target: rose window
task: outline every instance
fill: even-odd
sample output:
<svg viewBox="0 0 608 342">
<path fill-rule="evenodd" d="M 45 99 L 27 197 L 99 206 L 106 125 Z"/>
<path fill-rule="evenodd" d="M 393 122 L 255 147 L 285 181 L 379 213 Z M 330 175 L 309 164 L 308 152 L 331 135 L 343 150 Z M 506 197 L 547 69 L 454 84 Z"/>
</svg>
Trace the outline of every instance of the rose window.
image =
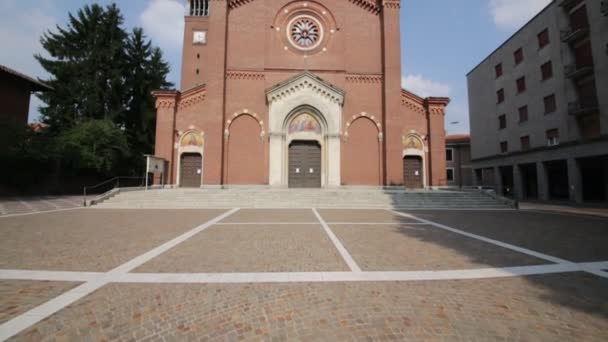
<svg viewBox="0 0 608 342">
<path fill-rule="evenodd" d="M 288 34 L 291 42 L 298 48 L 304 50 L 311 50 L 318 46 L 322 39 L 322 35 L 323 33 L 321 25 L 316 19 L 310 16 L 300 16 L 293 19 L 290 24 Z"/>
</svg>

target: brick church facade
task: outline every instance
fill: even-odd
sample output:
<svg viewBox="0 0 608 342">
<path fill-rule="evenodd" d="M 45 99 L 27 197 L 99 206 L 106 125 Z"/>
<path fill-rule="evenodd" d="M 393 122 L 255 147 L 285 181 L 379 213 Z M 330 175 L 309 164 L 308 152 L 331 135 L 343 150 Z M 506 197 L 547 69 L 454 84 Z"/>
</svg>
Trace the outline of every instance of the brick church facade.
<svg viewBox="0 0 608 342">
<path fill-rule="evenodd" d="M 446 184 L 446 171 L 444 114 L 450 99 L 437 97 L 422 98 L 401 88 L 400 0 L 189 0 L 185 23 L 181 91 L 155 91 L 157 113 L 156 156 L 167 160 L 166 183 L 184 187 L 232 185 L 269 185 L 275 187 L 403 186 L 410 188 L 438 187 Z"/>
</svg>

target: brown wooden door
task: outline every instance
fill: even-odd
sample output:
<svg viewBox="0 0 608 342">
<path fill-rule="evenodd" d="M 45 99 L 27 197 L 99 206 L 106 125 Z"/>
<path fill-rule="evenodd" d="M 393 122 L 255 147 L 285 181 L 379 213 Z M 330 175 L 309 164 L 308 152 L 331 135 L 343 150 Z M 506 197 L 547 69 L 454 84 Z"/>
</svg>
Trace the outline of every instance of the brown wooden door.
<svg viewBox="0 0 608 342">
<path fill-rule="evenodd" d="M 289 188 L 321 188 L 321 148 L 317 142 L 297 141 L 291 144 L 289 148 Z"/>
<path fill-rule="evenodd" d="M 418 189 L 423 188 L 423 169 L 422 158 L 418 157 L 406 156 L 403 161 L 404 179 L 405 187 L 409 189 Z"/>
<path fill-rule="evenodd" d="M 180 187 L 188 187 L 197 188 L 201 186 L 202 168 L 202 155 L 195 153 L 186 153 L 181 156 L 180 183 Z"/>
</svg>

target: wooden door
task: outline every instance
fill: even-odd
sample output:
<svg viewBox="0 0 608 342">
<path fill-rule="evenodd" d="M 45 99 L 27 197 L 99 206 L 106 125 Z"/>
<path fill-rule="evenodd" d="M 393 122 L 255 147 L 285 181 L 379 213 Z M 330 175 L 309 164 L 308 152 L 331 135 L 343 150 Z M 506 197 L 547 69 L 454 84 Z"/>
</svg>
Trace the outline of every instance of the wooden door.
<svg viewBox="0 0 608 342">
<path fill-rule="evenodd" d="M 289 148 L 289 179 L 288 183 L 290 188 L 321 188 L 321 148 L 317 142 L 303 141 L 296 141 L 291 144 Z"/>
<path fill-rule="evenodd" d="M 424 187 L 423 178 L 423 165 L 421 157 L 411 156 L 406 156 L 403 161 L 404 179 L 405 187 L 408 189 L 420 189 Z"/>
<path fill-rule="evenodd" d="M 201 187 L 202 167 L 202 156 L 197 153 L 186 153 L 181 156 L 180 181 L 180 187 L 186 187 L 197 188 Z"/>
</svg>

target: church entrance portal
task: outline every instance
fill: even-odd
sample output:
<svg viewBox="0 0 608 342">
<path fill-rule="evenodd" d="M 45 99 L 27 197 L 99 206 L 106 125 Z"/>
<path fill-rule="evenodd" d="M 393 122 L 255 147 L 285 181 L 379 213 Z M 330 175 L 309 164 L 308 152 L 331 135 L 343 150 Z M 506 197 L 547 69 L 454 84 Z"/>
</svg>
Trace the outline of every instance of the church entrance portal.
<svg viewBox="0 0 608 342">
<path fill-rule="evenodd" d="M 321 188 L 322 185 L 321 180 L 321 146 L 315 141 L 293 141 L 289 147 L 289 179 L 288 183 L 290 188 Z"/>
</svg>

